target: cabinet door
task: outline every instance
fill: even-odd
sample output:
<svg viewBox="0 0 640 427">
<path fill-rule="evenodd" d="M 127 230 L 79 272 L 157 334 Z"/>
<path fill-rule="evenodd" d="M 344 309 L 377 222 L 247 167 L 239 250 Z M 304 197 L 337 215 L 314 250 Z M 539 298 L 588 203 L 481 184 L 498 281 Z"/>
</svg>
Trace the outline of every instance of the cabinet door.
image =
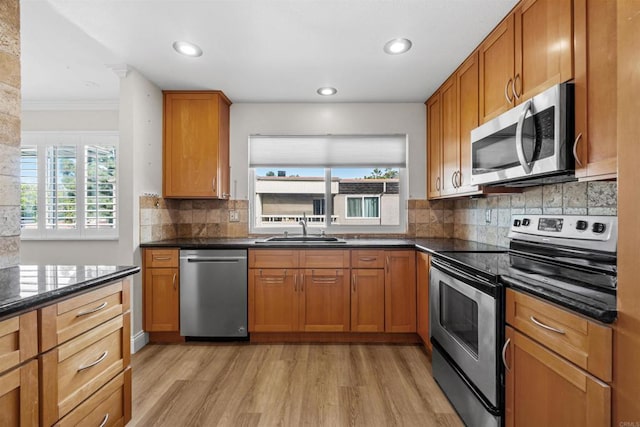
<svg viewBox="0 0 640 427">
<path fill-rule="evenodd" d="M 250 269 L 249 271 L 248 316 L 250 332 L 290 332 L 298 330 L 298 315 L 299 283 L 298 270 L 274 269 Z"/>
<path fill-rule="evenodd" d="M 38 405 L 38 362 L 34 360 L 20 367 L 0 375 L 0 425 L 5 426 L 37 426 L 39 422 Z"/>
<path fill-rule="evenodd" d="M 572 55 L 573 51 L 572 34 L 572 0 L 524 0 L 515 11 L 515 62 L 514 91 L 517 97 L 517 102 L 526 100 L 552 86 L 573 79 Z"/>
<path fill-rule="evenodd" d="M 350 319 L 349 269 L 305 269 L 302 277 L 300 293 L 300 330 L 308 332 L 340 332 L 349 331 Z"/>
<path fill-rule="evenodd" d="M 179 272 L 178 268 L 145 268 L 144 287 L 144 310 L 145 330 L 149 332 L 175 332 L 179 331 Z"/>
<path fill-rule="evenodd" d="M 163 190 L 165 197 L 221 198 L 228 197 L 228 169 L 229 165 L 228 154 L 228 117 L 228 103 L 219 101 L 224 96 L 214 92 L 164 92 L 164 103 Z"/>
<path fill-rule="evenodd" d="M 383 269 L 354 269 L 352 272 L 351 295 L 351 331 L 356 332 L 384 332 L 384 282 L 385 278 Z"/>
<path fill-rule="evenodd" d="M 501 22 L 479 47 L 480 83 L 479 99 L 480 111 L 480 122 L 483 123 L 513 107 L 515 100 L 513 93 L 514 55 L 514 18 L 511 14 Z"/>
<path fill-rule="evenodd" d="M 431 346 L 429 334 L 429 275 L 430 257 L 428 254 L 421 252 L 416 252 L 416 275 L 417 297 L 417 332 L 429 350 L 431 350 Z"/>
<path fill-rule="evenodd" d="M 427 102 L 427 188 L 427 195 L 429 199 L 439 197 L 442 183 L 441 156 L 441 110 L 440 93 L 436 92 Z"/>
<path fill-rule="evenodd" d="M 576 156 L 576 176 L 583 179 L 596 178 L 615 178 L 617 174 L 617 16 L 616 1 L 589 0 L 574 0 L 575 44 L 575 131 L 576 139 L 574 149 Z"/>
<path fill-rule="evenodd" d="M 416 332 L 416 280 L 415 251 L 385 251 L 385 332 Z"/>
<path fill-rule="evenodd" d="M 443 84 L 440 90 L 441 102 L 441 114 L 442 168 L 442 180 L 441 195 L 447 195 L 456 193 L 457 185 L 456 179 L 459 168 L 459 150 L 460 148 L 458 136 L 457 121 L 457 88 L 455 75 L 453 76 Z"/>
<path fill-rule="evenodd" d="M 469 57 L 456 73 L 458 101 L 458 125 L 459 147 L 459 169 L 457 179 L 458 193 L 466 193 L 478 191 L 478 186 L 472 186 L 470 181 L 472 164 L 471 163 L 471 143 L 470 134 L 472 130 L 478 126 L 479 90 L 478 83 L 479 79 L 478 72 L 478 55 L 477 52 Z"/>
<path fill-rule="evenodd" d="M 609 426 L 611 422 L 611 390 L 609 386 L 511 328 L 506 327 L 506 336 L 508 340 L 505 356 L 507 364 L 506 373 L 506 395 L 505 412 L 507 427 L 538 426 L 590 426 Z"/>
</svg>

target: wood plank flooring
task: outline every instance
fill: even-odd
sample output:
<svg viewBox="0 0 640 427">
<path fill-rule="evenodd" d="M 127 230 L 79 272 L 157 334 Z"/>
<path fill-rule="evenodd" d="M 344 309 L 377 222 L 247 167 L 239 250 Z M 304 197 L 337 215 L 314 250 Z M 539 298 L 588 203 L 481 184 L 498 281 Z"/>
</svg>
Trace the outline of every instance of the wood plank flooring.
<svg viewBox="0 0 640 427">
<path fill-rule="evenodd" d="M 133 426 L 417 426 L 462 426 L 461 421 L 431 376 L 430 361 L 420 345 L 319 344 L 234 344 L 188 343 L 180 345 L 148 345 L 132 357 L 133 379 Z"/>
</svg>

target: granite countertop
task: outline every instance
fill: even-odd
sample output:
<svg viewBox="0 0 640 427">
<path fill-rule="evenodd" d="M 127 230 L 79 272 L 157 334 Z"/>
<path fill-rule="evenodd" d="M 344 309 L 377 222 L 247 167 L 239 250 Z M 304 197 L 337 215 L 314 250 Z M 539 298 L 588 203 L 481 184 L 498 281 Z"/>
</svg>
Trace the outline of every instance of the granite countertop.
<svg viewBox="0 0 640 427">
<path fill-rule="evenodd" d="M 21 265 L 0 270 L 0 319 L 21 312 L 35 308 L 54 300 L 85 291 L 139 272 L 140 266 L 85 265 Z"/>
</svg>

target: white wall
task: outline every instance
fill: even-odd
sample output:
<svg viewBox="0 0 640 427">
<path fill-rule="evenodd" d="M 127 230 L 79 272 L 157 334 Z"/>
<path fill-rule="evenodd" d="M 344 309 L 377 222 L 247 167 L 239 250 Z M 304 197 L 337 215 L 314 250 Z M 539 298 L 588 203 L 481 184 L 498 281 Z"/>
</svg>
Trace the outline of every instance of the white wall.
<svg viewBox="0 0 640 427">
<path fill-rule="evenodd" d="M 283 103 L 241 103 L 231 105 L 230 134 L 231 187 L 232 198 L 248 199 L 248 137 L 252 134 L 383 134 L 401 133 L 408 135 L 409 145 L 408 150 L 409 198 L 426 198 L 426 126 L 425 105 L 420 103 L 327 103 L 307 104 Z"/>
</svg>

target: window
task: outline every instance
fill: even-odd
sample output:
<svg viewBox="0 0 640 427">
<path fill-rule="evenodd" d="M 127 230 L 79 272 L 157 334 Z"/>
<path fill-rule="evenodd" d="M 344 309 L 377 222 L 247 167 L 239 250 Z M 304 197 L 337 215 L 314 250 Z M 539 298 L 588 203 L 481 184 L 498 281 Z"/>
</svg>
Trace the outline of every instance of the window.
<svg viewBox="0 0 640 427">
<path fill-rule="evenodd" d="M 22 237 L 28 239 L 84 239 L 117 238 L 117 133 L 109 132 L 25 132 L 22 136 L 21 159 L 21 219 Z"/>
<path fill-rule="evenodd" d="M 275 234 L 284 231 L 294 232 L 299 226 L 299 221 L 306 215 L 308 227 L 334 232 L 357 232 L 396 233 L 405 231 L 406 217 L 405 203 L 406 179 L 406 135 L 381 135 L 377 136 L 289 136 L 285 137 L 251 136 L 250 141 L 250 199 L 251 232 Z"/>
</svg>

